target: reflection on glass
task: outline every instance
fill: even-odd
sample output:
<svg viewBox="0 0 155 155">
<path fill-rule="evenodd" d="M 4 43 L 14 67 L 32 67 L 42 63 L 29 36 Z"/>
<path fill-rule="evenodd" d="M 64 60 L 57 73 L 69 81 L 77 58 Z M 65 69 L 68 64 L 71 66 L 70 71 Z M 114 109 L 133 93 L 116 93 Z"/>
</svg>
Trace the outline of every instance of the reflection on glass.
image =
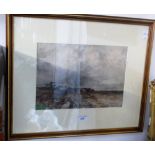
<svg viewBox="0 0 155 155">
<path fill-rule="evenodd" d="M 127 51 L 127 47 L 121 46 L 115 46 L 93 45 L 71 44 L 65 44 L 43 43 L 38 43 L 37 52 L 37 76 L 36 99 L 36 110 L 49 109 L 59 109 L 82 108 L 93 108 L 114 107 L 118 107 L 122 106 L 124 83 L 125 71 Z"/>
</svg>

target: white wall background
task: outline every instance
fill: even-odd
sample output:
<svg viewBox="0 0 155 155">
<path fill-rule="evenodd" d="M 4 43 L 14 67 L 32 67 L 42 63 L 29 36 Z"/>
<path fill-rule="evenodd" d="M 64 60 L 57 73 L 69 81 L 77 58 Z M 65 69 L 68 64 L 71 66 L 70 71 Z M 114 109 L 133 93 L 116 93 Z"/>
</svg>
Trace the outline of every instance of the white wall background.
<svg viewBox="0 0 155 155">
<path fill-rule="evenodd" d="M 138 141 L 143 140 L 147 140 L 147 128 L 149 121 L 149 106 L 147 106 L 146 112 L 145 123 L 144 131 L 140 133 L 124 134 L 105 135 L 91 136 L 76 137 L 58 138 L 54 138 L 46 139 L 47 140 L 56 140 L 54 141 L 61 140 L 81 140 L 79 141 L 86 140 L 94 140 L 98 141 L 121 140 L 136 140 Z M 0 15 L 0 45 L 5 46 L 6 46 L 6 33 L 5 15 Z M 155 19 L 155 14 L 134 14 L 128 14 L 124 15 L 120 14 L 114 15 L 114 14 L 111 16 L 121 16 L 137 18 Z M 152 56 L 151 70 L 150 75 L 150 80 L 154 79 L 155 77 L 155 40 L 154 42 L 154 46 Z M 149 102 L 148 103 L 147 105 L 149 105 Z M 44 140 L 46 140 L 45 139 L 41 139 Z M 148 100 L 149 101 L 149 97 Z"/>
</svg>

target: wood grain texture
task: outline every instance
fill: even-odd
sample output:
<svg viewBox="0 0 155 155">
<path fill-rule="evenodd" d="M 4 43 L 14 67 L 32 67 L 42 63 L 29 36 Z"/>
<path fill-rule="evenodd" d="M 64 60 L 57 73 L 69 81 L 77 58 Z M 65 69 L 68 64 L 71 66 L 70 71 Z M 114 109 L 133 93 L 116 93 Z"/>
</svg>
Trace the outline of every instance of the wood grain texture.
<svg viewBox="0 0 155 155">
<path fill-rule="evenodd" d="M 120 17 L 107 16 L 97 15 L 81 14 L 45 14 L 47 15 L 43 14 L 14 14 L 13 16 L 19 17 L 23 17 L 40 18 L 61 19 L 68 20 L 72 20 L 89 21 L 101 22 L 118 23 L 124 24 L 139 25 L 148 25 L 148 26 L 153 23 L 153 20 L 145 19 L 134 18 Z"/>
<path fill-rule="evenodd" d="M 150 66 L 152 50 L 153 46 L 154 34 L 155 25 L 153 22 L 150 26 L 148 38 L 147 48 L 147 52 L 145 60 L 145 68 L 144 73 L 143 84 L 141 104 L 140 114 L 139 125 L 139 130 L 141 131 L 143 130 L 145 114 L 146 104 L 148 92 L 149 82 Z"/>
</svg>

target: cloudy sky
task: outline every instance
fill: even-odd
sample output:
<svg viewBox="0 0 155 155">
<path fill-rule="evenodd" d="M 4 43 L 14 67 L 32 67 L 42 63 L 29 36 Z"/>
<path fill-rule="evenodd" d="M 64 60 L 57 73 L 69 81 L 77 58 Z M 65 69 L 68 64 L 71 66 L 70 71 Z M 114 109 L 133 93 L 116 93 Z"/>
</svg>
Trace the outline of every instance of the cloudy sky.
<svg viewBox="0 0 155 155">
<path fill-rule="evenodd" d="M 85 45 L 65 44 L 43 43 L 38 43 L 37 48 L 37 58 L 38 56 L 37 64 L 37 84 L 44 84 L 48 83 L 52 81 L 62 85 L 67 85 L 71 87 L 76 87 L 91 88 L 97 90 L 123 90 L 126 64 L 127 51 L 127 47 L 121 46 L 116 46 L 94 45 Z"/>
</svg>

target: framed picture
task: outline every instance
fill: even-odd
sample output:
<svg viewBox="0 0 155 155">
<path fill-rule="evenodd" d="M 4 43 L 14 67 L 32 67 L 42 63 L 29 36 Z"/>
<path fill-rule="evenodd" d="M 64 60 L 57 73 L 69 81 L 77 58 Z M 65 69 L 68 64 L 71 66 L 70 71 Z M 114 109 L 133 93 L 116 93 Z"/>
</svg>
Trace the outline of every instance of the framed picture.
<svg viewBox="0 0 155 155">
<path fill-rule="evenodd" d="M 143 131 L 143 126 L 148 86 L 149 71 L 153 37 L 153 21 L 149 20 L 136 19 L 90 15 L 7 15 L 7 38 L 8 60 L 8 88 L 7 97 L 8 113 L 7 140 L 52 137 L 74 136 L 87 135 L 138 132 Z"/>
<path fill-rule="evenodd" d="M 155 80 L 154 80 L 150 82 L 150 119 L 148 129 L 148 138 L 151 140 L 155 140 L 155 117 L 154 119 L 155 113 Z"/>
</svg>

